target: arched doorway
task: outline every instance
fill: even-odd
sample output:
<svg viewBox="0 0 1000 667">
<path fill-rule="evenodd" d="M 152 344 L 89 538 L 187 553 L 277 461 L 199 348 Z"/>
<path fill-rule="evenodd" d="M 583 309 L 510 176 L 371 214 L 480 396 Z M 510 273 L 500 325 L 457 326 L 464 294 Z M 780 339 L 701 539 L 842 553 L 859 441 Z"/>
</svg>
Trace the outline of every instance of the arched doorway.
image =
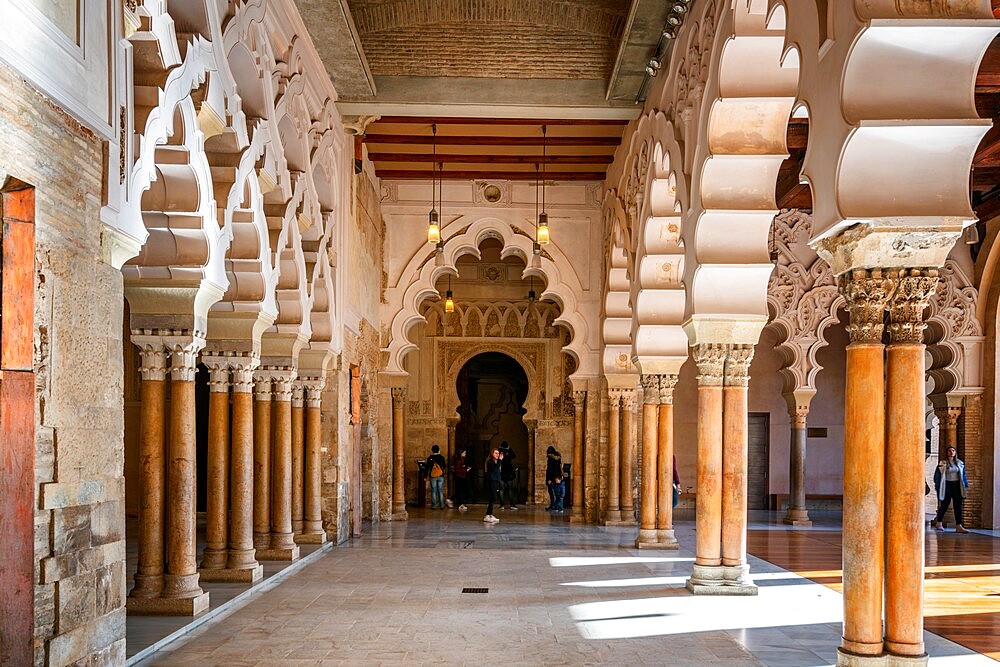
<svg viewBox="0 0 1000 667">
<path fill-rule="evenodd" d="M 456 386 L 460 402 L 458 410 L 459 418 L 455 433 L 456 449 L 466 448 L 472 471 L 474 500 L 485 500 L 487 494 L 483 478 L 484 463 L 492 449 L 507 441 L 516 455 L 513 462 L 517 475 L 517 501 L 522 504 L 528 499 L 533 470 L 534 451 L 529 451 L 528 429 L 523 420 L 525 412 L 524 406 L 529 387 L 527 375 L 521 365 L 508 355 L 498 352 L 487 352 L 476 355 L 463 365 L 457 376 Z"/>
</svg>

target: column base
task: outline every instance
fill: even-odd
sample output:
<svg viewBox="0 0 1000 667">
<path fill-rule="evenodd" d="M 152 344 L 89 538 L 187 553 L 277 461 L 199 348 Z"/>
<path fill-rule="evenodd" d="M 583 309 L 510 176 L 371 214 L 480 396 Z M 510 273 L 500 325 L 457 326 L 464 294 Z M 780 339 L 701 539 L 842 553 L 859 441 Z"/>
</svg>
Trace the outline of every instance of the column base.
<svg viewBox="0 0 1000 667">
<path fill-rule="evenodd" d="M 399 511 L 393 511 L 390 517 L 391 521 L 408 521 L 408 512 L 404 509 Z"/>
<path fill-rule="evenodd" d="M 621 520 L 621 514 L 620 510 L 605 510 L 603 521 L 604 525 L 614 525 Z"/>
<path fill-rule="evenodd" d="M 327 540 L 327 535 L 323 530 L 318 532 L 308 532 L 295 535 L 295 542 L 298 544 L 324 544 Z"/>
<path fill-rule="evenodd" d="M 808 527 L 813 525 L 809 517 L 807 511 L 804 509 L 792 509 L 790 508 L 783 519 L 783 523 L 787 525 Z"/>
<path fill-rule="evenodd" d="M 304 528 L 304 524 L 303 520 L 299 520 L 293 519 L 292 522 L 292 533 L 297 534 L 302 533 Z"/>
<path fill-rule="evenodd" d="M 289 548 L 279 548 L 257 549 L 256 556 L 257 560 L 274 561 L 284 561 L 293 562 L 299 559 L 300 555 L 300 550 L 298 546 L 294 546 Z"/>
<path fill-rule="evenodd" d="M 296 544 L 293 533 L 291 532 L 272 532 L 270 542 L 269 549 L 279 551 L 292 549 Z"/>
<path fill-rule="evenodd" d="M 926 653 L 919 656 L 901 656 L 888 653 L 886 667 L 924 667 L 928 665 L 929 657 Z"/>
<path fill-rule="evenodd" d="M 571 509 L 571 513 L 569 519 L 569 523 L 587 523 L 586 517 L 584 515 L 582 506 L 580 507 Z"/>
<path fill-rule="evenodd" d="M 159 598 L 162 592 L 163 584 L 163 574 L 151 575 L 145 575 L 136 573 L 134 576 L 135 585 L 129 593 L 129 597 L 141 600 Z"/>
<path fill-rule="evenodd" d="M 263 569 L 262 565 L 258 564 L 254 567 L 241 569 L 219 568 L 206 569 L 204 568 L 199 570 L 200 580 L 206 582 L 243 583 L 252 584 L 262 580 L 263 576 Z"/>
<path fill-rule="evenodd" d="M 201 565 L 199 570 L 210 570 L 225 569 L 228 558 L 228 550 L 224 548 L 218 549 L 206 547 L 204 551 Z"/>
<path fill-rule="evenodd" d="M 605 526 L 612 527 L 633 527 L 638 523 L 632 518 L 622 518 L 617 520 L 606 520 L 604 523 Z"/>
<path fill-rule="evenodd" d="M 759 594 L 757 586 L 747 580 L 748 566 L 726 566 L 718 565 L 708 566 L 695 564 L 692 575 L 686 583 L 686 587 L 693 595 L 717 595 L 750 596 Z"/>
<path fill-rule="evenodd" d="M 844 651 L 842 648 L 838 648 L 837 663 L 837 667 L 888 667 L 887 655 L 883 654 L 875 655 L 859 655 Z"/>
<path fill-rule="evenodd" d="M 209 609 L 209 593 L 203 592 L 195 597 L 181 598 L 166 598 L 162 597 L 145 599 L 129 597 L 126 602 L 127 614 L 145 615 L 198 616 Z"/>
<path fill-rule="evenodd" d="M 258 533 L 260 532 L 254 532 L 253 537 L 253 545 L 255 550 L 265 549 L 270 547 L 270 532 Z"/>
</svg>

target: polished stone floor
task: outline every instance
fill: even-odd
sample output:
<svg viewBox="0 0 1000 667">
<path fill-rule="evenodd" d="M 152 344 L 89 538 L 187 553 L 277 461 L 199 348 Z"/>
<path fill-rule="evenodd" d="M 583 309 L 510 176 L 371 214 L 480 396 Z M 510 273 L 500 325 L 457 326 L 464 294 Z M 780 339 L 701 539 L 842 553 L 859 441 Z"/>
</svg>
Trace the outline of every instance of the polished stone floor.
<svg viewBox="0 0 1000 667">
<path fill-rule="evenodd" d="M 379 524 L 347 545 L 327 550 L 269 591 L 254 596 L 221 619 L 207 623 L 138 664 L 149 665 L 337 665 L 418 663 L 473 664 L 753 665 L 808 667 L 834 664 L 842 615 L 840 593 L 754 557 L 750 565 L 761 590 L 758 597 L 693 597 L 683 588 L 693 562 L 694 518 L 681 511 L 676 532 L 682 548 L 674 553 L 633 550 L 635 529 L 572 525 L 539 509 L 500 512 L 500 524 L 483 525 L 480 507 L 469 512 L 413 510 L 410 521 Z M 997 664 L 992 660 L 929 632 L 925 638 L 933 667 Z M 754 517 L 751 530 L 784 530 L 769 513 Z M 486 588 L 487 592 L 463 593 L 463 588 Z M 815 530 L 825 530 L 821 519 Z"/>
</svg>

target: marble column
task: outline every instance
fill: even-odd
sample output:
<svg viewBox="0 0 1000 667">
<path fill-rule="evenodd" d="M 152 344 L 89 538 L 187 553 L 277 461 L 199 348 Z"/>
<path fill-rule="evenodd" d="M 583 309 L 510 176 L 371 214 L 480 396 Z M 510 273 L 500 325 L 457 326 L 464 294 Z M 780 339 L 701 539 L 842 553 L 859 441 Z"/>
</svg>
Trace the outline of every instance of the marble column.
<svg viewBox="0 0 1000 667">
<path fill-rule="evenodd" d="M 538 454 L 536 450 L 536 432 L 537 424 L 536 420 L 525 420 L 525 424 L 527 428 L 527 448 L 529 460 L 533 462 L 532 468 L 529 472 L 528 479 L 528 504 L 537 504 L 537 500 L 535 496 L 536 490 L 536 478 L 539 471 L 537 468 Z M 543 464 L 540 472 L 544 475 L 545 468 Z M 547 497 L 545 502 L 548 502 Z"/>
<path fill-rule="evenodd" d="M 698 383 L 697 441 L 696 554 L 693 572 L 686 587 L 694 593 L 719 593 L 724 587 L 725 579 L 721 556 L 723 479 L 722 474 L 723 444 L 723 376 L 728 344 L 708 344 L 695 345 L 694 358 L 699 370 Z"/>
<path fill-rule="evenodd" d="M 300 380 L 296 380 L 292 385 L 291 418 L 291 522 L 293 534 L 298 535 L 303 532 L 304 456 L 304 388 Z"/>
<path fill-rule="evenodd" d="M 615 525 L 621 522 L 620 487 L 621 433 L 621 390 L 608 389 L 608 462 L 607 473 L 608 495 L 607 508 L 605 512 L 605 524 Z"/>
<path fill-rule="evenodd" d="M 257 558 L 261 560 L 272 560 L 293 561 L 299 558 L 299 548 L 295 543 L 291 524 L 292 462 L 292 384 L 294 377 L 294 369 L 271 370 L 273 383 L 272 398 L 271 467 L 270 472 L 270 544 L 268 548 L 257 550 Z"/>
<path fill-rule="evenodd" d="M 747 496 L 748 440 L 748 393 L 749 369 L 755 346 L 747 344 L 729 345 L 724 374 L 723 403 L 723 453 L 722 460 L 723 482 L 722 505 L 722 562 L 727 590 L 725 594 L 756 595 L 759 591 L 750 578 L 747 560 Z"/>
<path fill-rule="evenodd" d="M 673 527 L 672 509 L 674 443 L 673 422 L 674 409 L 673 402 L 673 393 L 679 376 L 671 374 L 660 375 L 657 438 L 657 506 L 657 541 L 660 548 L 677 550 L 678 546 Z"/>
<path fill-rule="evenodd" d="M 638 535 L 635 544 L 637 548 L 656 547 L 658 540 L 658 534 L 656 522 L 657 487 L 658 427 L 658 409 L 660 398 L 660 382 L 661 376 L 653 374 L 643 374 L 640 378 L 643 390 L 643 410 L 641 448 L 640 499 L 640 518 Z"/>
<path fill-rule="evenodd" d="M 226 580 L 247 583 L 253 583 L 262 579 L 263 569 L 256 559 L 253 538 L 253 507 L 254 425 L 253 418 L 254 400 L 253 391 L 254 387 L 253 374 L 258 360 L 247 357 L 232 361 L 232 416 L 230 462 L 230 477 L 229 550 L 226 568 Z"/>
<path fill-rule="evenodd" d="M 306 544 L 322 544 L 328 539 L 322 523 L 322 486 L 321 455 L 322 441 L 321 418 L 321 402 L 322 390 L 325 383 L 324 379 L 311 379 L 304 382 L 305 400 L 304 429 L 304 448 L 303 513 L 304 517 L 302 534 L 296 536 L 296 542 Z"/>
<path fill-rule="evenodd" d="M 879 269 L 855 269 L 838 277 L 838 288 L 845 298 L 850 320 L 847 328 L 850 340 L 846 354 L 843 529 L 843 579 L 844 623 L 838 665 L 881 664 L 883 649 L 882 620 L 884 548 L 885 408 L 883 317 L 887 301 L 896 284 Z"/>
<path fill-rule="evenodd" d="M 134 578 L 135 583 L 127 603 L 128 610 L 132 612 L 142 607 L 143 601 L 158 598 L 163 588 L 164 558 L 165 457 L 164 448 L 164 432 L 166 405 L 165 388 L 167 353 L 161 341 L 148 339 L 141 343 L 135 341 L 140 348 L 140 431 L 139 436 L 140 488 L 138 548 L 138 568 Z"/>
<path fill-rule="evenodd" d="M 885 613 L 885 649 L 890 655 L 927 662 L 923 639 L 924 506 L 924 461 L 925 349 L 923 344 L 924 312 L 937 284 L 937 269 L 905 269 L 898 272 L 896 290 L 889 302 L 889 345 L 887 349 L 886 444 L 886 459 L 892 467 L 885 477 L 886 514 Z"/>
<path fill-rule="evenodd" d="M 406 510 L 404 445 L 406 389 L 402 387 L 392 387 L 391 391 L 392 401 L 392 439 L 394 464 L 393 469 L 393 483 L 392 520 L 408 520 L 408 514 Z"/>
<path fill-rule="evenodd" d="M 212 574 L 204 572 L 225 569 L 228 557 L 228 511 L 230 415 L 229 410 L 230 369 L 224 358 L 204 358 L 204 362 L 209 370 L 209 410 L 206 503 L 206 542 L 201 565 L 202 580 L 209 581 Z"/>
<path fill-rule="evenodd" d="M 806 461 L 807 439 L 807 420 L 810 402 L 816 390 L 797 390 L 785 395 L 789 410 L 790 426 L 789 491 L 788 506 L 782 522 L 789 525 L 807 527 L 812 525 L 806 507 Z"/>
<path fill-rule="evenodd" d="M 584 493 L 584 472 L 583 468 L 584 456 L 585 406 L 588 391 L 573 391 L 574 409 L 574 434 L 571 481 L 572 487 L 572 502 L 570 522 L 585 522 L 584 509 L 585 502 Z"/>
<path fill-rule="evenodd" d="M 635 508 L 634 504 L 635 490 L 634 486 L 637 440 L 636 397 L 636 390 L 628 390 L 623 392 L 622 405 L 622 435 L 620 477 L 620 497 L 622 522 L 631 525 L 635 525 Z"/>
<path fill-rule="evenodd" d="M 168 477 L 166 502 L 167 514 L 167 542 L 166 557 L 167 565 L 161 599 L 167 605 L 163 612 L 196 616 L 209 608 L 209 595 L 200 588 L 197 565 L 196 520 L 196 423 L 195 384 L 197 351 L 205 344 L 201 338 L 188 336 L 175 336 L 167 345 L 170 352 L 170 423 L 167 473 Z"/>
<path fill-rule="evenodd" d="M 270 476 L 271 406 L 272 380 L 267 373 L 257 371 L 254 376 L 254 412 L 253 421 L 254 429 L 253 440 L 254 444 L 253 483 L 253 541 L 255 549 L 260 550 L 270 548 Z"/>
</svg>

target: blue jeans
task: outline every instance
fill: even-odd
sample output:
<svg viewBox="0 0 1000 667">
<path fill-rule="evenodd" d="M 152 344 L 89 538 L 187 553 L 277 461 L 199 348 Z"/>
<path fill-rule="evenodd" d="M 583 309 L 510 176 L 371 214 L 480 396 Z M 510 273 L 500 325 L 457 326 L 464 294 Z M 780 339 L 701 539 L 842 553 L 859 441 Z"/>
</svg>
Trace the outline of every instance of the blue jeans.
<svg viewBox="0 0 1000 667">
<path fill-rule="evenodd" d="M 439 507 L 444 508 L 443 487 L 444 476 L 430 478 L 431 502 L 431 508 Z"/>
<path fill-rule="evenodd" d="M 549 505 L 546 509 L 550 510 L 555 509 L 556 505 L 556 485 L 553 483 L 548 483 L 547 487 L 550 499 Z"/>
<path fill-rule="evenodd" d="M 555 510 L 560 511 L 564 511 L 565 484 L 565 480 L 554 485 L 555 489 L 556 501 L 555 506 Z"/>
</svg>

